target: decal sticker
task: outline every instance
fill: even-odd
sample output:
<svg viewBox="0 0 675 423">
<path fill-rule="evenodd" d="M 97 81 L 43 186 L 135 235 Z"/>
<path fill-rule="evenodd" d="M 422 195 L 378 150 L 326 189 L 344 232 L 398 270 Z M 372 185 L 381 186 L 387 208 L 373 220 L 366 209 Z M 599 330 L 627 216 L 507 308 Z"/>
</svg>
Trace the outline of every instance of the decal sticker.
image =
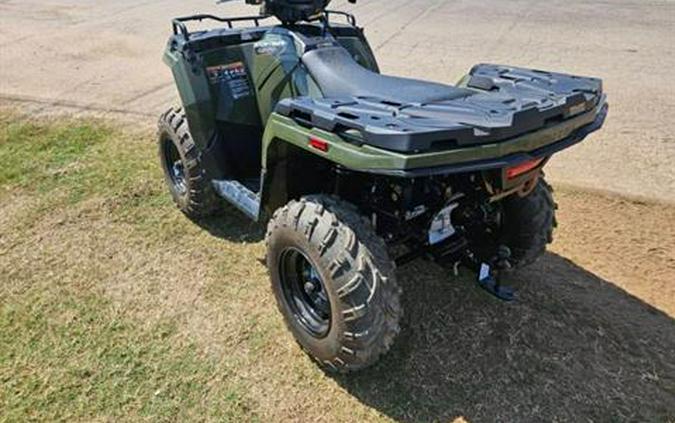
<svg viewBox="0 0 675 423">
<path fill-rule="evenodd" d="M 276 34 L 267 34 L 265 38 L 254 44 L 254 49 L 256 54 L 261 55 L 267 55 L 278 56 L 286 52 L 287 49 L 291 47 L 292 43 L 287 36 L 283 36 Z"/>
<path fill-rule="evenodd" d="M 248 80 L 247 72 L 245 66 L 242 62 L 236 62 L 231 64 L 208 67 L 206 69 L 210 84 L 213 85 L 227 85 L 235 100 L 252 95 L 251 94 L 251 89 Z"/>
<path fill-rule="evenodd" d="M 255 44 L 255 50 L 256 54 L 261 55 L 270 55 L 274 56 L 278 55 L 283 52 L 286 47 L 286 42 L 282 40 L 265 40 L 267 41 L 262 41 Z"/>
</svg>

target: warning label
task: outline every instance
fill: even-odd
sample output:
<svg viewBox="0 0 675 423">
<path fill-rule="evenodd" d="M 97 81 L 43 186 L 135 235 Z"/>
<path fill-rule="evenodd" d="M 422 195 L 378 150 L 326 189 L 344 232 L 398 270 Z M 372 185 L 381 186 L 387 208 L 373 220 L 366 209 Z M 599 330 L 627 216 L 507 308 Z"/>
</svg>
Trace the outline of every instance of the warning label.
<svg viewBox="0 0 675 423">
<path fill-rule="evenodd" d="M 244 97 L 251 96 L 251 89 L 249 84 L 245 65 L 241 62 L 236 62 L 231 64 L 225 65 L 214 66 L 206 68 L 207 74 L 211 85 L 221 85 L 226 84 L 235 100 Z"/>
</svg>

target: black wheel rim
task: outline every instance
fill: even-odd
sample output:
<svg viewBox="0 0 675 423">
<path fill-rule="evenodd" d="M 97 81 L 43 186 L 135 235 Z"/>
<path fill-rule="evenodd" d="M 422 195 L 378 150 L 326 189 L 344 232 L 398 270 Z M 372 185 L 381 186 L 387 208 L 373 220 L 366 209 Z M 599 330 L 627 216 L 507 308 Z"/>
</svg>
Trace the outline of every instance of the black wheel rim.
<svg viewBox="0 0 675 423">
<path fill-rule="evenodd" d="M 166 169 L 173 187 L 181 196 L 187 192 L 187 185 L 185 175 L 184 165 L 177 148 L 173 141 L 167 137 L 164 141 L 164 158 Z"/>
<path fill-rule="evenodd" d="M 323 338 L 328 334 L 331 324 L 331 308 L 325 284 L 314 266 L 304 253 L 295 248 L 288 248 L 280 255 L 280 275 L 285 300 L 297 322 L 310 334 L 316 338 Z"/>
</svg>

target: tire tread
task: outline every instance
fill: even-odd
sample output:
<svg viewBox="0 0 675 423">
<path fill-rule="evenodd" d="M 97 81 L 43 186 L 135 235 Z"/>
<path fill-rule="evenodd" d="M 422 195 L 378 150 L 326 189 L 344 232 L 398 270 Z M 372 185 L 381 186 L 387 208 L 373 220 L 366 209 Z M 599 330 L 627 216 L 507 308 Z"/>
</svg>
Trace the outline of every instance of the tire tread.
<svg viewBox="0 0 675 423">
<path fill-rule="evenodd" d="M 158 124 L 158 145 L 160 149 L 160 160 L 165 160 L 162 156 L 161 144 L 167 138 L 173 140 L 184 159 L 185 174 L 188 185 L 188 194 L 182 197 L 172 191 L 172 196 L 177 207 L 186 215 L 191 218 L 202 218 L 216 214 L 222 210 L 221 202 L 207 178 L 202 164 L 200 155 L 190 132 L 185 114 L 181 107 L 173 107 L 160 116 Z"/>
<path fill-rule="evenodd" d="M 363 218 L 356 207 L 334 196 L 312 195 L 293 201 L 276 211 L 268 225 L 266 240 L 270 255 L 270 239 L 282 228 L 293 229 L 302 234 L 316 249 L 320 257 L 327 264 L 327 273 L 332 274 L 337 298 L 341 306 L 342 320 L 345 330 L 339 335 L 342 345 L 339 353 L 329 360 L 319 358 L 301 344 L 302 348 L 329 371 L 344 373 L 362 369 L 371 365 L 390 349 L 400 330 L 399 322 L 402 315 L 400 299 L 401 291 L 396 280 L 394 262 L 389 258 L 384 241 L 375 233 L 368 220 Z M 279 310 L 284 314 L 284 306 L 277 297 Z M 285 319 L 287 326 L 292 330 L 290 323 Z"/>
</svg>

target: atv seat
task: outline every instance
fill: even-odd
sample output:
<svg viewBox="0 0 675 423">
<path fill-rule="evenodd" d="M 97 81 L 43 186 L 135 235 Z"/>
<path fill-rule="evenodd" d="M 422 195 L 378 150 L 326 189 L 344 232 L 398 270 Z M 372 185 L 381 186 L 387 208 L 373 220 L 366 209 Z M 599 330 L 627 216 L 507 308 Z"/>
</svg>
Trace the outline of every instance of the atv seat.
<svg viewBox="0 0 675 423">
<path fill-rule="evenodd" d="M 370 71 L 357 63 L 346 49 L 337 46 L 315 49 L 305 54 L 301 59 L 317 83 L 324 96 L 332 98 L 353 97 L 373 97 L 403 103 L 426 103 L 451 100 L 472 95 L 473 91 L 442 84 L 405 78 L 386 76 Z"/>
</svg>

